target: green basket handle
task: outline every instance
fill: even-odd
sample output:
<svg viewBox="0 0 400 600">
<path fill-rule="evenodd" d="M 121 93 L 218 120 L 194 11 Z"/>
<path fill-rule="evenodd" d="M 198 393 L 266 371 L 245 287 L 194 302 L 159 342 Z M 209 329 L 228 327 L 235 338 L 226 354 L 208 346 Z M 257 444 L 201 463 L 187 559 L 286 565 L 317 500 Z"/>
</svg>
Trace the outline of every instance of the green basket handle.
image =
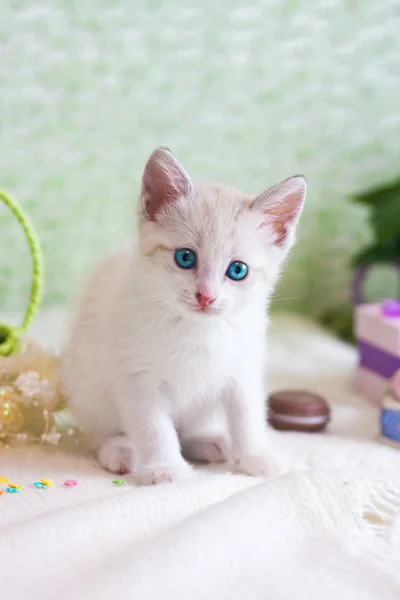
<svg viewBox="0 0 400 600">
<path fill-rule="evenodd" d="M 44 274 L 43 255 L 40 242 L 35 230 L 28 216 L 19 204 L 9 195 L 0 189 L 0 199 L 9 208 L 23 228 L 26 239 L 28 243 L 32 258 L 33 270 L 31 290 L 28 306 L 21 326 L 17 327 L 13 327 L 9 325 L 0 323 L 0 356 L 8 356 L 13 353 L 18 352 L 20 348 L 20 336 L 28 330 L 39 309 L 42 297 Z"/>
</svg>

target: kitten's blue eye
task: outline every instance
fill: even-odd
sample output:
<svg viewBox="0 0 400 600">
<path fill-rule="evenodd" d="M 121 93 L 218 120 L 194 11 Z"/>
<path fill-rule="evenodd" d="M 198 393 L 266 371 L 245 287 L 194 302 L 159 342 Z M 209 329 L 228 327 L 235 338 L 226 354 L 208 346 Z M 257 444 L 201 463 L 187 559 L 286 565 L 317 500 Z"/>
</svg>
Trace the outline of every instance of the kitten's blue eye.
<svg viewBox="0 0 400 600">
<path fill-rule="evenodd" d="M 183 248 L 176 250 L 175 255 L 175 260 L 178 266 L 184 269 L 191 269 L 195 267 L 196 263 L 196 254 L 192 249 Z"/>
<path fill-rule="evenodd" d="M 248 266 L 244 263 L 240 261 L 236 261 L 231 263 L 227 270 L 226 275 L 229 278 L 233 280 L 238 281 L 243 280 L 247 276 L 248 272 Z"/>
</svg>

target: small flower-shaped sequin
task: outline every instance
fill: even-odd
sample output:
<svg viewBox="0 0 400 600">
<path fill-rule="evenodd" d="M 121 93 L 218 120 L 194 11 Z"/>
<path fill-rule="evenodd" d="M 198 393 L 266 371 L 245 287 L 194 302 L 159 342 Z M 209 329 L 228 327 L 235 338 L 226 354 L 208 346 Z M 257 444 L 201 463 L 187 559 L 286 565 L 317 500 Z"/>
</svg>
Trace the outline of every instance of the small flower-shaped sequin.
<svg viewBox="0 0 400 600">
<path fill-rule="evenodd" d="M 52 487 L 54 486 L 54 482 L 52 480 L 44 478 L 43 478 L 39 481 L 43 484 L 48 487 Z"/>
<path fill-rule="evenodd" d="M 0 495 L 3 495 L 4 493 L 4 491 L 0 490 Z"/>
<path fill-rule="evenodd" d="M 9 481 L 10 480 L 6 477 L 0 477 L 0 483 L 8 483 Z"/>
<path fill-rule="evenodd" d="M 12 493 L 16 493 L 21 491 L 21 488 L 13 487 L 9 487 L 11 486 L 7 487 L 7 492 Z"/>
<path fill-rule="evenodd" d="M 111 482 L 115 485 L 122 485 L 126 484 L 126 481 L 124 480 L 114 480 Z"/>
<path fill-rule="evenodd" d="M 34 482 L 33 485 L 38 488 L 43 489 L 43 488 L 47 488 L 46 484 L 45 484 L 41 482 Z"/>
<path fill-rule="evenodd" d="M 10 488 L 15 488 L 19 490 L 22 490 L 23 488 L 23 486 L 19 484 L 13 484 L 9 483 L 8 486 Z"/>
<path fill-rule="evenodd" d="M 78 484 L 77 480 L 71 479 L 69 480 L 65 480 L 64 482 L 64 486 L 71 487 L 77 486 Z"/>
</svg>

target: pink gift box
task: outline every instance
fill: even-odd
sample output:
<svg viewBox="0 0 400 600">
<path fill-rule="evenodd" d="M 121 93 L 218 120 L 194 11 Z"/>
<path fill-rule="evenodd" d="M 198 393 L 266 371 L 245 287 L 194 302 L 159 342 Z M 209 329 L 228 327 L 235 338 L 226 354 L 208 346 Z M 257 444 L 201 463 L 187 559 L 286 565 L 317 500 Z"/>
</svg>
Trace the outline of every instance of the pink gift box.
<svg viewBox="0 0 400 600">
<path fill-rule="evenodd" d="M 376 303 L 374 304 L 362 304 L 356 307 L 355 312 L 355 335 L 358 340 L 362 340 L 395 356 L 400 356 L 400 317 L 396 316 L 392 317 L 385 316 L 383 313 L 383 303 Z"/>
<path fill-rule="evenodd" d="M 388 381 L 384 378 L 374 372 L 359 366 L 356 369 L 354 381 L 354 386 L 357 391 L 368 399 L 375 403 L 380 403 L 381 400 L 385 392 L 388 388 Z"/>
<path fill-rule="evenodd" d="M 360 359 L 355 379 L 356 389 L 372 400 L 378 402 L 394 374 L 400 367 L 400 303 L 396 301 L 388 301 L 383 303 L 367 304 L 359 304 L 355 310 L 355 334 L 358 344 Z"/>
</svg>

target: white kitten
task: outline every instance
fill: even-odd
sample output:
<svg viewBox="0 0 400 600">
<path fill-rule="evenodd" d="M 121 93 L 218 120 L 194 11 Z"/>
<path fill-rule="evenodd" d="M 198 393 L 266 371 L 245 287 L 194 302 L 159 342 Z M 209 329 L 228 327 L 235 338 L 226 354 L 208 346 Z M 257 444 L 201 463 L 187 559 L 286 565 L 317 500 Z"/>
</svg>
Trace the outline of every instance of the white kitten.
<svg viewBox="0 0 400 600">
<path fill-rule="evenodd" d="M 183 457 L 209 462 L 232 461 L 239 471 L 252 475 L 269 475 L 275 470 L 274 460 L 268 445 L 265 408 L 266 391 L 264 387 L 266 305 L 283 261 L 294 241 L 295 228 L 306 196 L 306 184 L 302 177 L 296 176 L 270 189 L 254 199 L 233 188 L 216 185 L 194 185 L 178 161 L 167 149 L 159 148 L 151 156 L 144 171 L 139 211 L 139 243 L 124 253 L 112 257 L 101 264 L 88 286 L 63 357 L 62 382 L 74 415 L 103 467 L 117 473 L 132 471 L 141 484 L 153 484 L 188 477 L 191 469 Z"/>
</svg>

